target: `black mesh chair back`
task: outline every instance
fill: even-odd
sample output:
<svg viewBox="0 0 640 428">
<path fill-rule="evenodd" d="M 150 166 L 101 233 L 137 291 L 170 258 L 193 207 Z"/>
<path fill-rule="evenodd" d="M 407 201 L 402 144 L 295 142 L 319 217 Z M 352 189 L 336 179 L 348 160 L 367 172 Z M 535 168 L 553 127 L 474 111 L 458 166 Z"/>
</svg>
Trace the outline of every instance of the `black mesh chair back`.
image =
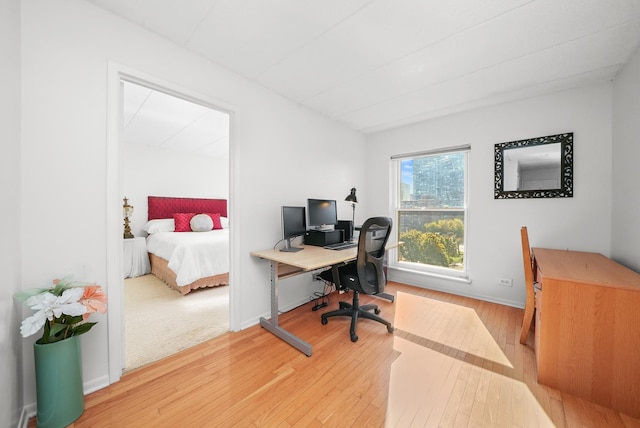
<svg viewBox="0 0 640 428">
<path fill-rule="evenodd" d="M 341 266 L 333 266 L 330 274 L 333 282 L 338 289 L 349 289 L 353 291 L 353 303 L 339 301 L 339 309 L 322 314 L 321 319 L 322 324 L 327 324 L 329 317 L 342 316 L 351 317 L 350 337 L 353 342 L 357 341 L 356 327 L 359 318 L 364 318 L 376 321 L 387 326 L 388 333 L 392 333 L 394 329 L 391 323 L 378 316 L 380 309 L 374 304 L 360 305 L 359 294 L 378 294 L 382 292 L 386 284 L 386 277 L 384 271 L 384 260 L 387 242 L 391 233 L 392 221 L 389 217 L 373 217 L 366 220 L 360 231 L 356 260 Z M 322 276 L 329 274 L 326 270 Z"/>
<path fill-rule="evenodd" d="M 356 270 L 359 281 L 348 281 L 352 284 L 342 284 L 349 288 L 356 289 L 366 294 L 377 294 L 383 291 L 386 284 L 386 279 L 384 271 L 384 266 L 385 248 L 391 232 L 392 220 L 387 217 L 374 217 L 366 220 L 361 229 L 358 244 L 358 250 L 356 264 Z"/>
</svg>

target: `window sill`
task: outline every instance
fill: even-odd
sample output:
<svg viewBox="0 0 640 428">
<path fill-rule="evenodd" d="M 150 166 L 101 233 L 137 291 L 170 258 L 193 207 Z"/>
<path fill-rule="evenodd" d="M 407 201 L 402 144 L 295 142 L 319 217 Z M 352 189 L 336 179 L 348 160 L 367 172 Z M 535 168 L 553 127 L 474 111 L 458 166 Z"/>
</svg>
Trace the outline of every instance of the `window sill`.
<svg viewBox="0 0 640 428">
<path fill-rule="evenodd" d="M 404 267 L 393 266 L 389 266 L 388 269 L 399 273 L 405 273 L 417 275 L 442 280 L 453 282 L 468 284 L 472 282 L 470 278 L 466 276 L 457 276 L 437 273 L 420 270 L 412 269 Z"/>
</svg>

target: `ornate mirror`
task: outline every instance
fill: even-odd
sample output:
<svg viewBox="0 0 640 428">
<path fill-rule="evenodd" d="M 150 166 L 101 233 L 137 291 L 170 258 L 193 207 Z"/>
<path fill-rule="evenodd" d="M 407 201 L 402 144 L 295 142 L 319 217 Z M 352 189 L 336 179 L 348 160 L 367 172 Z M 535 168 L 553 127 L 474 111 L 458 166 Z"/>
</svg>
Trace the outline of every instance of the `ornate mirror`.
<svg viewBox="0 0 640 428">
<path fill-rule="evenodd" d="M 495 144 L 494 153 L 495 168 L 494 191 L 494 199 L 529 198 L 548 198 L 573 197 L 573 132 L 555 135 Z"/>
</svg>

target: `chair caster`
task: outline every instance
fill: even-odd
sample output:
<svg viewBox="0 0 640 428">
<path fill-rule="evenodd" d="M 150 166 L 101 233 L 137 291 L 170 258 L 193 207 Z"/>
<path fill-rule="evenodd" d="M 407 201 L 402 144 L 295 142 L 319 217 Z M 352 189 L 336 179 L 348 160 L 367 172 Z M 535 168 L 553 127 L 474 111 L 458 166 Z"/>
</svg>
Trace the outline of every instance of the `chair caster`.
<svg viewBox="0 0 640 428">
<path fill-rule="evenodd" d="M 328 323 L 328 319 L 323 314 L 321 317 L 321 323 L 322 325 L 326 325 Z"/>
<path fill-rule="evenodd" d="M 394 331 L 394 327 L 392 326 L 387 326 L 387 329 L 389 333 L 393 333 Z"/>
<path fill-rule="evenodd" d="M 351 336 L 350 337 L 352 342 L 357 342 L 358 340 L 358 336 L 355 334 L 351 334 Z"/>
</svg>

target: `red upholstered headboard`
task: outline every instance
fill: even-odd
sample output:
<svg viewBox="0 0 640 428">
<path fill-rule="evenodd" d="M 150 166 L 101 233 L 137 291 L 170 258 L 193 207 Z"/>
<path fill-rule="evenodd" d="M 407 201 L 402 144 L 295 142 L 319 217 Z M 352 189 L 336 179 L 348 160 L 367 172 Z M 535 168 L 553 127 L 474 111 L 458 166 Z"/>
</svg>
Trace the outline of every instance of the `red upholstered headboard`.
<svg viewBox="0 0 640 428">
<path fill-rule="evenodd" d="M 223 217 L 227 217 L 227 199 L 221 199 L 184 198 L 172 197 L 168 197 L 148 196 L 148 220 L 172 218 L 174 213 L 219 213 Z"/>
</svg>

